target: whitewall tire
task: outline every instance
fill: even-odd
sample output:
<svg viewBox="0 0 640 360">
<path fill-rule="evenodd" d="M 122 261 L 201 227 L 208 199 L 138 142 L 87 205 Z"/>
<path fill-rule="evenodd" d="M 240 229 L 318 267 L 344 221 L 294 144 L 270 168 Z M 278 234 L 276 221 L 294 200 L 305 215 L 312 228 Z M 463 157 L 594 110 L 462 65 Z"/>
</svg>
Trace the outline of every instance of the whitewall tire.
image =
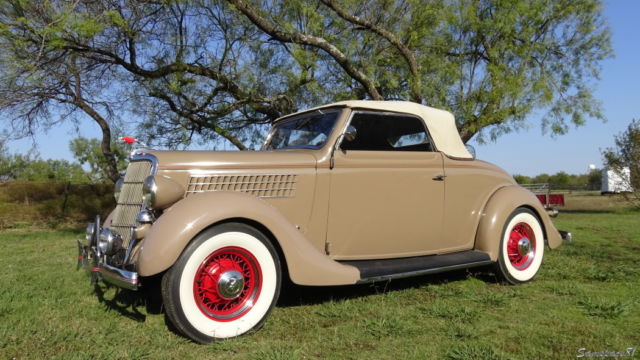
<svg viewBox="0 0 640 360">
<path fill-rule="evenodd" d="M 541 266 L 544 252 L 544 236 L 541 224 L 537 216 L 530 210 L 526 208 L 517 208 L 509 217 L 504 226 L 501 239 L 497 267 L 499 273 L 506 281 L 512 284 L 517 284 L 530 281 L 534 278 Z"/>
<path fill-rule="evenodd" d="M 183 252 L 174 265 L 163 277 L 162 292 L 167 316 L 179 331 L 196 342 L 203 343 L 235 337 L 260 328 L 275 305 L 280 292 L 281 280 L 281 270 L 277 253 L 267 237 L 255 228 L 241 223 L 225 223 L 208 229 L 196 236 Z"/>
</svg>

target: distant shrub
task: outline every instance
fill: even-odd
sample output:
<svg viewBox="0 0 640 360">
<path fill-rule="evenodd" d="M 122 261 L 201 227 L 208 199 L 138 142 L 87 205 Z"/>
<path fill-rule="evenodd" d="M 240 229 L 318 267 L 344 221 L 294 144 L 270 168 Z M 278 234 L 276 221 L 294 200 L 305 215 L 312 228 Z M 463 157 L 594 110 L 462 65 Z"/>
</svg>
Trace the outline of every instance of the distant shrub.
<svg viewBox="0 0 640 360">
<path fill-rule="evenodd" d="M 2 220 L 0 227 L 10 227 L 26 223 L 54 226 L 61 224 L 78 223 L 91 221 L 97 213 L 104 217 L 115 207 L 112 184 L 79 184 L 52 182 L 35 182 L 11 181 L 0 185 L 0 213 Z"/>
</svg>

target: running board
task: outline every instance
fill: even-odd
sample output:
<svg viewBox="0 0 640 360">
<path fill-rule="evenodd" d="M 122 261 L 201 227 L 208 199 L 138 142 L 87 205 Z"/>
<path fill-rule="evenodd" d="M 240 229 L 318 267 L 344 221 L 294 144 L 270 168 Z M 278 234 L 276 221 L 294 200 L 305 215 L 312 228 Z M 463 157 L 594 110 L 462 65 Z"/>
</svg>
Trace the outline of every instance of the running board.
<svg viewBox="0 0 640 360">
<path fill-rule="evenodd" d="M 488 254 L 482 252 L 471 250 L 440 255 L 431 255 L 415 257 L 371 260 L 361 260 L 339 261 L 342 264 L 354 266 L 360 271 L 360 280 L 356 283 L 367 283 L 400 278 L 431 274 L 460 269 L 488 265 L 493 263 Z"/>
</svg>

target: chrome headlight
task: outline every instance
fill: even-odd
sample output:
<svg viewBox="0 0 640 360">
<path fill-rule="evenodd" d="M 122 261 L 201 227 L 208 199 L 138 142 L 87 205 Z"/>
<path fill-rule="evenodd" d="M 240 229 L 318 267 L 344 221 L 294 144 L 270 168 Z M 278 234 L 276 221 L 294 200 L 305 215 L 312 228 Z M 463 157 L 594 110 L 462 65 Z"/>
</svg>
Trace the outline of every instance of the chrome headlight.
<svg viewBox="0 0 640 360">
<path fill-rule="evenodd" d="M 89 247 L 93 245 L 94 245 L 94 240 L 96 236 L 96 227 L 95 223 L 92 222 L 88 224 L 86 229 L 84 241 L 82 242 L 84 246 Z"/>
<path fill-rule="evenodd" d="M 97 246 L 102 254 L 111 255 L 116 254 L 117 250 L 122 248 L 122 239 L 120 235 L 109 229 L 103 229 L 100 233 Z"/>
<path fill-rule="evenodd" d="M 114 195 L 116 202 L 118 202 L 121 191 L 124 184 L 124 180 L 123 178 L 119 178 L 116 182 L 115 184 Z"/>
<path fill-rule="evenodd" d="M 158 187 L 157 186 L 154 176 L 148 176 L 143 183 L 143 202 L 145 206 L 149 208 L 153 208 L 156 200 Z"/>
<path fill-rule="evenodd" d="M 167 208 L 182 198 L 185 193 L 184 187 L 169 177 L 162 175 L 151 175 L 146 178 L 143 183 L 143 202 L 147 209 L 160 210 Z"/>
</svg>

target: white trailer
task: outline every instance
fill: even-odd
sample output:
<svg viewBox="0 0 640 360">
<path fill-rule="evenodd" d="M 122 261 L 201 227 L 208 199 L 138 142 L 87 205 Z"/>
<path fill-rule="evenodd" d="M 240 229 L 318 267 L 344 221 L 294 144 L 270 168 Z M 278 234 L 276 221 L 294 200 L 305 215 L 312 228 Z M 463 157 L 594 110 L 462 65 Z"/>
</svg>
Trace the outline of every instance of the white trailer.
<svg viewBox="0 0 640 360">
<path fill-rule="evenodd" d="M 631 180 L 630 171 L 629 167 L 624 167 L 617 171 L 610 169 L 603 169 L 602 173 L 601 194 L 628 192 L 634 191 L 631 185 Z"/>
</svg>

